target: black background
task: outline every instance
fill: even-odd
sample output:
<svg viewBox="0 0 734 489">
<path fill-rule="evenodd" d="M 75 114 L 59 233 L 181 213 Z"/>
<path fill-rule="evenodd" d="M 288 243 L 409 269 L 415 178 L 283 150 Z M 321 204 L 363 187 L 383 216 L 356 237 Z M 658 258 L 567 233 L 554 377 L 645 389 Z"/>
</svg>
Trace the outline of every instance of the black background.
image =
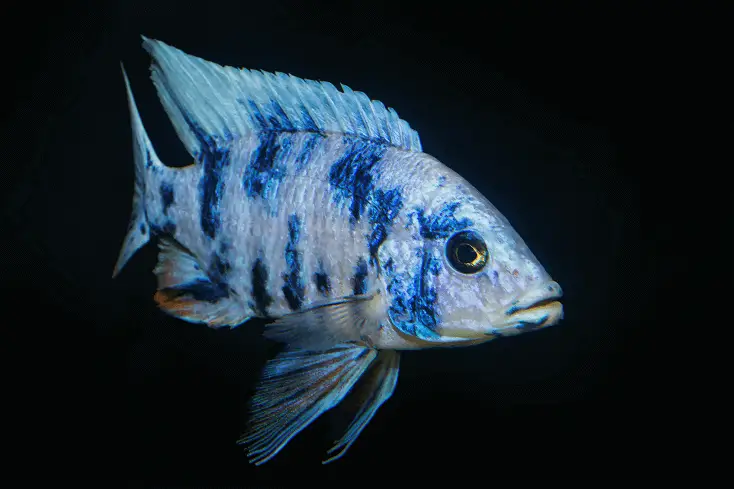
<svg viewBox="0 0 734 489">
<path fill-rule="evenodd" d="M 719 208 L 731 211 L 731 191 L 714 191 L 727 159 L 711 152 L 722 128 L 711 115 L 722 109 L 723 13 L 668 2 L 658 5 L 523 3 L 502 4 L 357 2 L 132 2 L 72 2 L 2 7 L 6 122 L 3 132 L 2 322 L 10 350 L 6 390 L 9 425 L 21 435 L 12 447 L 28 480 L 49 476 L 63 482 L 93 481 L 97 487 L 338 485 L 450 483 L 462 487 L 481 480 L 486 486 L 529 478 L 596 481 L 675 471 L 669 456 L 687 431 L 685 420 L 670 413 L 698 396 L 700 382 L 674 368 L 693 361 L 697 323 L 685 316 L 694 290 L 706 290 L 732 271 L 726 260 L 706 261 L 713 232 L 731 232 L 731 217 L 709 227 L 710 214 L 692 210 L 703 195 L 720 199 Z M 321 467 L 339 413 L 328 413 L 299 435 L 271 462 L 256 469 L 234 442 L 246 425 L 246 402 L 262 365 L 276 349 L 261 338 L 262 323 L 251 323 L 231 331 L 216 331 L 167 317 L 153 305 L 155 246 L 143 248 L 114 282 L 110 277 L 128 222 L 133 180 L 131 133 L 119 61 L 125 63 L 144 123 L 162 161 L 175 167 L 190 163 L 147 78 L 149 58 L 140 45 L 141 33 L 211 61 L 343 83 L 391 106 L 420 133 L 424 150 L 463 175 L 505 214 L 565 292 L 566 319 L 557 327 L 472 348 L 405 353 L 398 387 L 342 461 Z"/>
</svg>

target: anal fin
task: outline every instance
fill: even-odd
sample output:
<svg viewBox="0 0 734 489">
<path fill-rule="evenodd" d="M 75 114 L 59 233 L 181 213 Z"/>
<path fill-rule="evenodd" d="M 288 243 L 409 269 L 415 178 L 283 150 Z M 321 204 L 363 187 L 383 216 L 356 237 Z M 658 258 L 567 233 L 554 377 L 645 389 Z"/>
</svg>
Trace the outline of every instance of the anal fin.
<svg viewBox="0 0 734 489">
<path fill-rule="evenodd" d="M 161 238 L 159 245 L 160 250 L 157 265 L 154 270 L 158 280 L 158 291 L 154 297 L 160 308 L 169 314 L 189 322 L 205 323 L 212 327 L 233 326 L 240 324 L 248 319 L 239 303 L 234 299 L 232 291 L 222 277 L 217 277 L 207 272 L 192 253 L 172 239 Z"/>
</svg>

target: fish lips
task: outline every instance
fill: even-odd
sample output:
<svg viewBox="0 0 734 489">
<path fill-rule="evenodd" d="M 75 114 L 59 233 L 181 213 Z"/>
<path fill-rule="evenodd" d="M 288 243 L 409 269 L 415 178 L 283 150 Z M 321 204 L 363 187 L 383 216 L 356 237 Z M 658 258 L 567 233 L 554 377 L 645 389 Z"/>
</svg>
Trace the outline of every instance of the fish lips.
<svg viewBox="0 0 734 489">
<path fill-rule="evenodd" d="M 506 310 L 503 318 L 491 329 L 484 334 L 489 335 L 497 335 L 506 336 L 539 329 L 557 324 L 563 317 L 563 305 L 558 300 L 563 294 L 561 287 L 555 282 L 550 282 L 542 287 L 532 290 L 528 294 L 517 300 Z"/>
</svg>

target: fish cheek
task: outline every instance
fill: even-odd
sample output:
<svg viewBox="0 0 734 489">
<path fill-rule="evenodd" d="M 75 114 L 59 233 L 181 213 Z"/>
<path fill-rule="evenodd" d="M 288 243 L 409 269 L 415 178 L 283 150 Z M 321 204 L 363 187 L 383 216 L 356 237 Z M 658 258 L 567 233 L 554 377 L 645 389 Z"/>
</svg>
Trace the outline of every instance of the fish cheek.
<svg viewBox="0 0 734 489">
<path fill-rule="evenodd" d="M 490 319 L 487 313 L 488 300 L 493 294 L 493 287 L 489 276 L 484 273 L 466 275 L 445 266 L 436 281 L 438 309 L 440 313 L 441 325 L 443 329 L 457 329 L 473 331 L 475 326 L 479 328 L 489 324 Z"/>
</svg>

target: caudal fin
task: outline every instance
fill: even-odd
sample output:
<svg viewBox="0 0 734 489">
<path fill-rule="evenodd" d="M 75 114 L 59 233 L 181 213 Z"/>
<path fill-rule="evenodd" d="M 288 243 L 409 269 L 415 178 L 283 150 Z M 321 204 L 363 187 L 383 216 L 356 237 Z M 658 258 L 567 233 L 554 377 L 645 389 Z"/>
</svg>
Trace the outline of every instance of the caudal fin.
<svg viewBox="0 0 734 489">
<path fill-rule="evenodd" d="M 135 169 L 135 179 L 132 212 L 127 233 L 113 272 L 113 278 L 117 275 L 134 253 L 148 242 L 150 238 L 150 231 L 146 216 L 145 201 L 145 194 L 146 174 L 149 168 L 153 166 L 162 165 L 155 152 L 141 121 L 124 67 L 121 65 L 127 91 L 133 137 L 133 150 Z"/>
</svg>

